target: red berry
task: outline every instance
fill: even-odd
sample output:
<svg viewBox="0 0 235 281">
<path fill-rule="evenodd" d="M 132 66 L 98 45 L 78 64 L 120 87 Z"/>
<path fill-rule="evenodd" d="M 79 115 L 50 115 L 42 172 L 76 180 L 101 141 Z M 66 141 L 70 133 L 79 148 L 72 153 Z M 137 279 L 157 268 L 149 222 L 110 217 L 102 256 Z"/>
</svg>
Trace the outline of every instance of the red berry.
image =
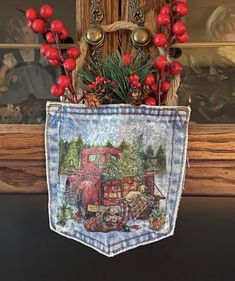
<svg viewBox="0 0 235 281">
<path fill-rule="evenodd" d="M 67 38 L 69 34 L 69 32 L 67 28 L 63 27 L 61 30 L 60 35 L 59 36 L 60 40 L 64 40 L 67 39 Z"/>
<path fill-rule="evenodd" d="M 130 75 L 130 78 L 129 78 L 131 82 L 137 82 L 137 84 L 139 80 L 139 76 L 136 74 L 132 75 Z"/>
<path fill-rule="evenodd" d="M 79 48 L 73 47 L 71 49 L 70 47 L 67 51 L 68 58 L 69 57 L 75 59 L 77 59 L 79 57 L 80 53 L 78 49 Z"/>
<path fill-rule="evenodd" d="M 64 94 L 64 88 L 63 88 L 56 84 L 53 84 L 51 87 L 51 94 L 54 96 L 60 97 L 61 96 Z"/>
<path fill-rule="evenodd" d="M 42 56 L 45 56 L 47 51 L 51 48 L 53 48 L 49 45 L 45 44 L 43 44 L 40 49 L 40 52 Z"/>
<path fill-rule="evenodd" d="M 51 30 L 56 33 L 60 33 L 62 30 L 64 26 L 63 22 L 59 20 L 53 20 L 51 23 Z"/>
<path fill-rule="evenodd" d="M 170 24 L 170 16 L 167 14 L 160 14 L 158 15 L 156 20 L 158 25 L 162 26 L 166 26 Z"/>
<path fill-rule="evenodd" d="M 153 97 L 147 97 L 145 100 L 145 104 L 149 106 L 155 106 L 157 104 L 155 98 Z"/>
<path fill-rule="evenodd" d="M 155 93 L 159 92 L 158 91 L 158 85 L 159 84 L 155 83 L 151 85 L 151 90 Z"/>
<path fill-rule="evenodd" d="M 63 64 L 63 65 L 66 70 L 70 72 L 74 70 L 76 66 L 76 64 L 75 60 L 71 58 L 66 58 Z"/>
<path fill-rule="evenodd" d="M 105 78 L 102 76 L 97 76 L 95 79 L 96 84 L 101 83 L 105 81 Z"/>
<path fill-rule="evenodd" d="M 155 83 L 155 76 L 152 74 L 150 74 L 146 77 L 145 82 L 147 85 L 151 85 Z"/>
<path fill-rule="evenodd" d="M 165 82 L 162 82 L 161 87 L 161 91 L 164 93 L 168 92 L 170 88 L 171 84 L 171 83 L 167 81 L 163 81 Z"/>
<path fill-rule="evenodd" d="M 50 31 L 46 33 L 46 39 L 48 43 L 53 44 L 56 42 L 55 38 L 52 32 L 50 32 Z"/>
<path fill-rule="evenodd" d="M 124 55 L 123 54 L 122 60 L 123 58 L 123 63 L 127 66 L 129 66 L 131 64 L 132 60 L 132 55 L 128 53 Z"/>
<path fill-rule="evenodd" d="M 157 33 L 159 34 L 156 34 L 153 40 L 155 45 L 158 47 L 164 47 L 168 44 L 168 40 L 166 35 L 162 33 Z"/>
<path fill-rule="evenodd" d="M 178 3 L 180 4 L 177 4 L 175 9 L 177 14 L 179 17 L 183 17 L 187 15 L 188 13 L 188 8 L 187 4 L 183 3 Z"/>
<path fill-rule="evenodd" d="M 32 8 L 28 8 L 25 12 L 25 14 L 26 18 L 30 21 L 35 21 L 33 20 L 37 19 L 37 13 L 36 9 Z"/>
<path fill-rule="evenodd" d="M 66 88 L 70 86 L 71 82 L 71 78 L 68 76 L 64 75 L 60 75 L 57 80 L 58 85 L 63 88 Z"/>
<path fill-rule="evenodd" d="M 171 12 L 171 7 L 167 5 L 166 5 L 162 7 L 160 11 L 160 14 L 170 14 Z"/>
<path fill-rule="evenodd" d="M 153 66 L 158 69 L 160 70 L 164 70 L 166 67 L 168 63 L 167 61 L 167 57 L 165 56 L 159 56 L 155 62 Z"/>
<path fill-rule="evenodd" d="M 43 5 L 40 9 L 40 13 L 41 17 L 45 18 L 46 19 L 51 18 L 54 12 L 54 9 L 49 5 Z"/>
<path fill-rule="evenodd" d="M 140 78 L 139 75 L 135 74 L 134 73 L 133 77 L 135 81 L 139 81 Z"/>
<path fill-rule="evenodd" d="M 176 22 L 173 26 L 173 33 L 176 35 L 181 35 L 185 33 L 186 31 L 186 26 L 184 22 Z"/>
<path fill-rule="evenodd" d="M 58 61 L 59 57 L 59 53 L 58 50 L 52 47 L 51 48 L 47 50 L 45 55 L 47 59 L 51 60 L 55 60 L 57 59 Z"/>
<path fill-rule="evenodd" d="M 40 33 L 44 33 L 46 29 L 46 23 L 41 19 L 35 19 L 32 24 L 32 28 L 35 32 Z"/>
<path fill-rule="evenodd" d="M 170 74 L 176 76 L 174 75 L 179 75 L 182 71 L 182 65 L 178 62 L 174 62 L 170 65 L 170 69 L 169 70 Z"/>
<path fill-rule="evenodd" d="M 180 43 L 184 43 L 188 42 L 189 38 L 189 34 L 187 31 L 181 35 L 176 36 L 177 41 Z"/>
<path fill-rule="evenodd" d="M 50 64 L 54 66 L 57 66 L 61 63 L 56 59 L 54 60 L 49 60 Z"/>
<path fill-rule="evenodd" d="M 96 83 L 92 82 L 94 83 L 88 85 L 88 86 L 90 89 L 94 89 L 96 87 Z"/>
</svg>

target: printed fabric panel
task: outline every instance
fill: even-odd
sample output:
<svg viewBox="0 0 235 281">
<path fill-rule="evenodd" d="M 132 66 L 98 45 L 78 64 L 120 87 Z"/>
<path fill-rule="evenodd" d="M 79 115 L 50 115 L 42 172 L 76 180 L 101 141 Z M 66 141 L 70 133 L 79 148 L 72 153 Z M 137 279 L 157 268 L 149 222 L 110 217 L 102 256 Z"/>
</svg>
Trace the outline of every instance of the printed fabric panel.
<svg viewBox="0 0 235 281">
<path fill-rule="evenodd" d="M 91 109 L 84 106 L 63 103 L 47 102 L 47 118 L 45 135 L 47 179 L 49 196 L 49 214 L 50 228 L 57 233 L 80 242 L 94 249 L 107 256 L 113 256 L 139 246 L 151 243 L 173 235 L 180 200 L 184 182 L 187 153 L 188 129 L 190 114 L 190 109 L 186 107 L 150 107 L 146 106 L 134 107 L 127 105 L 112 105 L 102 106 L 97 109 Z"/>
</svg>

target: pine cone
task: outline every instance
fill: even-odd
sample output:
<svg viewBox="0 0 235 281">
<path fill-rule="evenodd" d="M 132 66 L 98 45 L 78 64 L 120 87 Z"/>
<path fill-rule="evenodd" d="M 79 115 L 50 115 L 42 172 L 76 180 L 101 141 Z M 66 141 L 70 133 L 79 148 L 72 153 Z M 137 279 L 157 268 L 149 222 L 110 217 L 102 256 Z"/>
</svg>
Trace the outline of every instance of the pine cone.
<svg viewBox="0 0 235 281">
<path fill-rule="evenodd" d="M 95 95 L 100 99 L 106 98 L 106 97 L 110 95 L 111 91 L 112 91 L 110 83 L 109 83 L 106 81 L 99 83 L 95 86 L 94 91 L 95 91 Z"/>
<path fill-rule="evenodd" d="M 144 99 L 148 97 L 152 92 L 152 90 L 150 86 L 146 84 L 144 84 L 142 88 L 143 98 Z"/>
<path fill-rule="evenodd" d="M 142 104 L 145 98 L 143 94 L 142 93 L 141 89 L 137 88 L 134 89 L 130 92 L 129 93 L 128 102 L 129 100 L 130 104 L 134 105 L 138 105 L 137 106 Z"/>
<path fill-rule="evenodd" d="M 89 107 L 92 108 L 98 108 L 100 105 L 100 99 L 94 94 L 90 94 L 86 93 L 83 99 L 83 104 L 84 104 Z"/>
</svg>

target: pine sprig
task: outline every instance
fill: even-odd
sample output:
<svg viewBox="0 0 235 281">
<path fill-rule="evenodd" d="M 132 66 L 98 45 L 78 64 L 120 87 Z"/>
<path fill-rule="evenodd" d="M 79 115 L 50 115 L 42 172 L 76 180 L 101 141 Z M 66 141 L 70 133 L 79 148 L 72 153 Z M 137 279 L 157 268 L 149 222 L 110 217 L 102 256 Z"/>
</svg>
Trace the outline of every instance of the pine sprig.
<svg viewBox="0 0 235 281">
<path fill-rule="evenodd" d="M 111 97 L 113 102 L 118 103 L 129 103 L 128 99 L 129 93 L 132 89 L 129 80 L 129 76 L 136 74 L 139 76 L 141 84 L 144 81 L 148 74 L 155 73 L 155 71 L 152 67 L 154 60 L 148 60 L 147 62 L 143 62 L 140 55 L 137 53 L 133 59 L 130 65 L 125 65 L 121 56 L 120 52 L 117 52 L 113 55 L 105 57 L 99 61 L 99 64 L 97 64 L 91 59 L 87 62 L 86 67 L 78 72 L 79 80 L 80 81 L 79 86 L 89 93 L 93 91 L 87 86 L 93 83 L 97 76 L 102 76 L 107 80 L 115 83 L 118 87 L 112 87 L 112 93 Z"/>
</svg>

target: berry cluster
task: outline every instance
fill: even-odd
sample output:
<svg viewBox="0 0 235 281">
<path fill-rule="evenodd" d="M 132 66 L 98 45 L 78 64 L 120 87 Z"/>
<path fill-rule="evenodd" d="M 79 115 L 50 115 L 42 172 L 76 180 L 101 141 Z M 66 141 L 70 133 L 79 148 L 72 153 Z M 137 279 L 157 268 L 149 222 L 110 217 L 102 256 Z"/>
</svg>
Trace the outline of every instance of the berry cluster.
<svg viewBox="0 0 235 281">
<path fill-rule="evenodd" d="M 163 6 L 160 10 L 159 14 L 156 18 L 156 24 L 162 28 L 162 32 L 155 35 L 153 41 L 156 47 L 160 48 L 162 54 L 156 60 L 153 66 L 158 72 L 158 90 L 159 88 L 158 96 L 159 102 L 164 101 L 164 97 L 168 92 L 170 88 L 171 84 L 170 82 L 171 78 L 177 75 L 180 75 L 182 71 L 182 66 L 178 61 L 171 62 L 169 52 L 171 46 L 176 43 L 186 43 L 189 39 L 189 33 L 187 32 L 186 25 L 181 18 L 187 15 L 188 11 L 187 0 L 172 0 L 172 4 Z"/>
<path fill-rule="evenodd" d="M 122 58 L 123 60 L 124 65 L 126 66 L 130 66 L 132 62 L 133 59 L 131 54 L 129 53 L 125 53 L 127 54 L 124 54 Z"/>
<path fill-rule="evenodd" d="M 130 75 L 129 79 L 130 85 L 134 88 L 141 88 L 142 85 L 139 80 L 140 80 L 140 77 L 136 74 L 132 75 Z"/>
<path fill-rule="evenodd" d="M 63 41 L 67 39 L 69 35 L 68 29 L 64 25 L 62 21 L 58 19 L 52 20 L 51 18 L 54 13 L 54 8 L 47 4 L 41 7 L 39 12 L 33 8 L 29 8 L 25 11 L 25 15 L 28 21 L 28 27 L 38 34 L 42 34 L 47 43 L 42 45 L 40 49 L 41 55 L 45 57 L 49 61 L 51 65 L 56 66 L 60 66 L 64 75 L 60 75 L 57 80 L 57 84 L 52 84 L 51 91 L 52 95 L 57 96 L 65 96 L 69 100 L 74 103 L 78 102 L 76 96 L 75 91 L 72 84 L 72 72 L 76 67 L 76 60 L 80 54 L 79 50 L 75 47 L 67 49 L 67 52 L 62 52 L 59 46 L 59 43 L 63 43 Z M 65 95 L 65 90 L 67 87 L 72 95 L 72 100 L 69 96 Z M 50 44 L 56 44 L 56 47 L 51 46 Z"/>
<path fill-rule="evenodd" d="M 166 5 L 161 8 L 160 13 L 157 17 L 156 19 L 156 23 L 161 27 L 163 27 L 167 28 L 168 34 L 167 36 L 165 33 L 159 33 L 155 35 L 154 40 L 154 44 L 158 47 L 166 47 L 171 44 L 176 42 L 181 43 L 186 43 L 189 39 L 189 33 L 187 32 L 186 25 L 181 19 L 183 17 L 187 15 L 188 13 L 188 8 L 187 3 L 186 5 L 187 0 L 174 0 L 172 5 Z"/>
<path fill-rule="evenodd" d="M 93 90 L 95 89 L 97 85 L 106 81 L 106 79 L 102 76 L 98 76 L 96 77 L 94 82 L 91 83 L 93 84 L 89 84 L 88 87 Z"/>
</svg>

